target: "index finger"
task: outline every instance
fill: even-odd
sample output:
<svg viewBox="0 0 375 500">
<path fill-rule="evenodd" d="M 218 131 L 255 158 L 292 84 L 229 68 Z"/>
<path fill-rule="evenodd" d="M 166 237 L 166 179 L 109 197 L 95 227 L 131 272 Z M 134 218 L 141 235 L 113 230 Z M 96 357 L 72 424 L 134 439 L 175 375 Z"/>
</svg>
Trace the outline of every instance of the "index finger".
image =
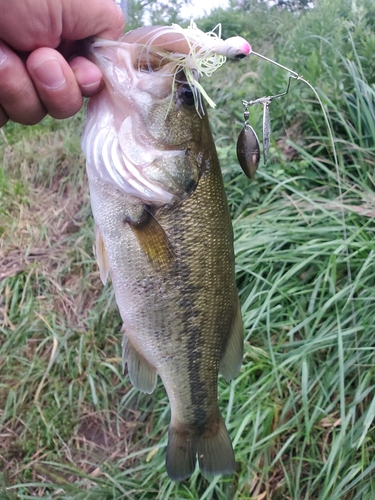
<svg viewBox="0 0 375 500">
<path fill-rule="evenodd" d="M 17 1 L 0 0 L 0 26 L 1 38 L 5 41 L 15 50 L 25 52 L 31 52 L 41 47 L 57 48 L 63 40 L 74 41 L 80 40 L 91 36 L 99 36 L 109 39 L 117 39 L 123 32 L 125 20 L 122 11 L 113 0 L 28 0 Z M 21 33 L 18 26 L 22 26 Z"/>
<path fill-rule="evenodd" d="M 92 36 L 98 36 L 109 39 L 118 39 L 123 33 L 125 25 L 125 21 L 123 13 L 120 7 L 112 0 L 94 0 L 82 2 L 77 2 L 77 0 L 66 0 L 66 3 L 71 5 L 62 11 L 62 38 L 70 40 L 77 40 Z"/>
</svg>

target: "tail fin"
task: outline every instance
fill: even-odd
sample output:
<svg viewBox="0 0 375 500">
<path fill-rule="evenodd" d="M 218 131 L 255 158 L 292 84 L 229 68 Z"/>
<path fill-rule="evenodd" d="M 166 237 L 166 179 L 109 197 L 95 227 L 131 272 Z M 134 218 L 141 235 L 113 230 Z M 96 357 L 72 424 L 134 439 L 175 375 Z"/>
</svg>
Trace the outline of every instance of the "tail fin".
<svg viewBox="0 0 375 500">
<path fill-rule="evenodd" d="M 169 477 L 173 480 L 177 481 L 181 481 L 187 478 L 194 472 L 197 458 L 201 471 L 208 475 L 233 474 L 236 469 L 236 464 L 232 444 L 225 426 L 223 418 L 219 422 L 213 424 L 214 429 L 202 435 L 196 435 L 190 431 L 186 430 L 176 429 L 171 425 L 169 429 L 169 435 L 166 460 L 166 466 Z"/>
</svg>

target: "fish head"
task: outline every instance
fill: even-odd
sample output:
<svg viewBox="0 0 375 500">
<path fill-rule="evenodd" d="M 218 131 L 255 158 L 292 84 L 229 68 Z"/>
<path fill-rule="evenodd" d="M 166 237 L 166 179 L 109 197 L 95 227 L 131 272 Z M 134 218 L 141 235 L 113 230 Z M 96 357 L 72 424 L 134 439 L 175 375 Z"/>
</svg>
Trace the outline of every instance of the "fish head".
<svg viewBox="0 0 375 500">
<path fill-rule="evenodd" d="M 90 99 L 82 145 L 86 156 L 88 174 L 100 177 L 128 195 L 135 196 L 148 204 L 159 205 L 175 203 L 185 199 L 192 194 L 204 172 L 207 132 L 208 122 L 205 116 L 198 89 L 189 84 L 185 74 L 175 57 L 168 57 L 168 52 L 140 43 L 128 42 L 126 34 L 119 41 L 95 40 L 89 47 L 89 56 L 102 70 L 106 86 L 102 93 Z"/>
</svg>

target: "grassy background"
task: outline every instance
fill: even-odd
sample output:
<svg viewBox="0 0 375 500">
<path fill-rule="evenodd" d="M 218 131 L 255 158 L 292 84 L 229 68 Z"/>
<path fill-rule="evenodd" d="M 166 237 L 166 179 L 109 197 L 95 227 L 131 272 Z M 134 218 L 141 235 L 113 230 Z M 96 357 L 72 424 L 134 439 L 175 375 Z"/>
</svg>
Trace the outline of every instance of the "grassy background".
<svg viewBox="0 0 375 500">
<path fill-rule="evenodd" d="M 372 1 L 319 1 L 315 9 L 299 15 L 252 5 L 247 12 L 217 10 L 198 25 L 207 30 L 222 21 L 225 35 L 240 34 L 251 40 L 254 49 L 294 69 L 317 88 L 329 112 L 338 152 L 339 177 L 333 164 L 327 130 L 314 95 L 301 82 L 292 82 L 291 93 L 271 104 L 271 157 L 267 166 L 261 166 L 255 181 L 250 182 L 242 173 L 235 157 L 235 142 L 243 122 L 241 101 L 284 91 L 288 79 L 285 72 L 254 58 L 226 64 L 205 87 L 219 106 L 209 114 L 222 166 L 235 233 L 236 270 L 246 331 L 245 359 L 240 375 L 229 386 L 220 378 L 220 402 L 240 465 L 238 476 L 208 481 L 196 472 L 191 479 L 179 484 L 170 482 L 163 467 L 170 408 L 161 383 L 150 397 L 137 392 L 120 372 L 120 320 L 110 285 L 103 290 L 93 255 L 93 230 L 84 165 L 79 142 L 84 113 L 62 123 L 47 118 L 39 126 L 27 128 L 9 123 L 0 134 L 0 364 L 0 499 L 52 498 L 71 499 L 312 499 L 375 499 L 374 459 L 375 373 L 374 345 L 375 313 L 375 223 L 374 165 L 375 132 L 374 7 Z M 251 109 L 251 124 L 261 131 L 261 109 Z"/>
</svg>

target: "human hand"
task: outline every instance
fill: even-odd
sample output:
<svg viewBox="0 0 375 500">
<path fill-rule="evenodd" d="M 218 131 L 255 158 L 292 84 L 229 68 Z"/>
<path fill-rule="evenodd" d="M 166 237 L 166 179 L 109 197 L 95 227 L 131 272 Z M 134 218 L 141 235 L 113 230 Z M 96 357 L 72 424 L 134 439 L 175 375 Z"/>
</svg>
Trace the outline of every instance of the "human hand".
<svg viewBox="0 0 375 500">
<path fill-rule="evenodd" d="M 28 125 L 38 123 L 47 113 L 56 118 L 66 118 L 78 112 L 82 105 L 83 97 L 89 97 L 97 93 L 102 87 L 102 73 L 96 65 L 83 57 L 77 55 L 77 41 L 90 36 L 97 36 L 110 39 L 117 39 L 123 32 L 124 20 L 121 10 L 113 0 L 0 0 L 0 127 L 10 120 Z"/>
</svg>

